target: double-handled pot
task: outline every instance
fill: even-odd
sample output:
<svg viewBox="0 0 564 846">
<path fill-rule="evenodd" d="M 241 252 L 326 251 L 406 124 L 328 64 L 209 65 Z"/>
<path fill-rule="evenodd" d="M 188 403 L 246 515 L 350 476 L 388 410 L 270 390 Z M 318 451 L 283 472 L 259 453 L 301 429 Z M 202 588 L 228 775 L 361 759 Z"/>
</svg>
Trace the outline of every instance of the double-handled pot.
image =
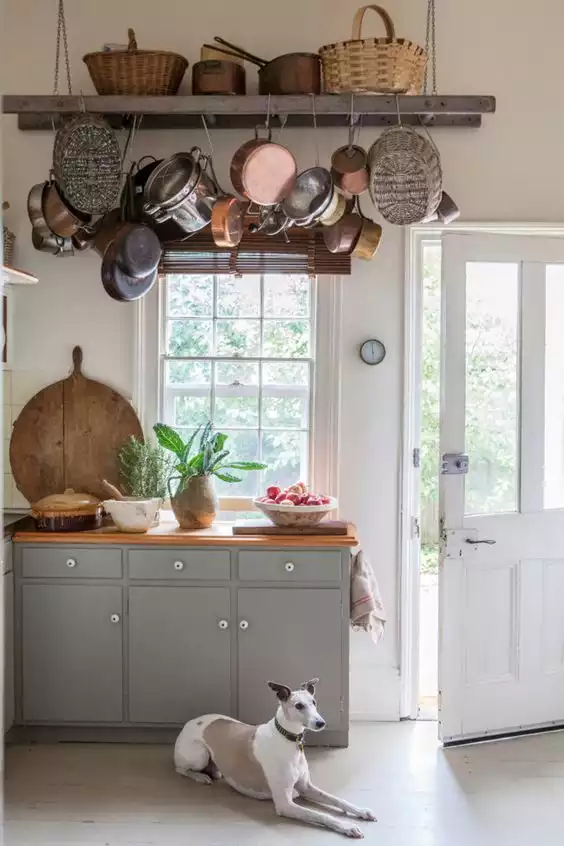
<svg viewBox="0 0 564 846">
<path fill-rule="evenodd" d="M 75 211 L 65 199 L 56 183 L 52 182 L 46 190 L 43 196 L 43 209 L 45 220 L 50 230 L 56 235 L 63 237 L 71 237 L 77 233 L 80 228 L 90 223 L 91 219 L 91 215 Z"/>
<path fill-rule="evenodd" d="M 143 209 L 149 215 L 159 224 L 173 219 L 185 233 L 190 234 L 199 231 L 211 222 L 212 210 L 220 192 L 216 182 L 211 173 L 206 172 L 211 163 L 208 157 L 203 156 L 199 148 L 195 147 L 187 153 L 177 153 L 157 165 L 147 180 L 144 190 L 145 203 Z"/>
<path fill-rule="evenodd" d="M 235 190 L 257 205 L 264 206 L 274 206 L 286 198 L 291 191 L 296 180 L 297 168 L 296 162 L 291 152 L 279 143 L 272 142 L 270 130 L 266 138 L 259 138 L 258 127 L 255 131 L 255 138 L 245 143 L 237 150 L 232 159 L 230 169 L 231 180 Z"/>
</svg>

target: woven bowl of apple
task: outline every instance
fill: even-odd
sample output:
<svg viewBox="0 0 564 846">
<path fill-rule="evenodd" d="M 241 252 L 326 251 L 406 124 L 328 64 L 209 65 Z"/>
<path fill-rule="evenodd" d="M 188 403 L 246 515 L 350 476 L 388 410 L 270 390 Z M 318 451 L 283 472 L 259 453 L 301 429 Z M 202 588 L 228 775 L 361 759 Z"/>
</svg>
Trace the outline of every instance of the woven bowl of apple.
<svg viewBox="0 0 564 846">
<path fill-rule="evenodd" d="M 286 488 L 274 485 L 267 488 L 266 495 L 253 500 L 255 507 L 264 513 L 275 525 L 283 527 L 302 527 L 314 525 L 320 522 L 332 511 L 337 508 L 338 503 L 335 498 L 311 492 L 303 482 L 298 482 Z"/>
</svg>

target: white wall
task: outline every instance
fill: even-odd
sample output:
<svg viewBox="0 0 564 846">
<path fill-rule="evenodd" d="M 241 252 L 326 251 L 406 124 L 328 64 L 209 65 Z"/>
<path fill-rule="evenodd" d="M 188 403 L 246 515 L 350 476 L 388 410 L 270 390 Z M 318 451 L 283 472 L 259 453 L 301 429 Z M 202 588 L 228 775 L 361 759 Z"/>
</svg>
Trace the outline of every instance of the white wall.
<svg viewBox="0 0 564 846">
<path fill-rule="evenodd" d="M 481 130 L 437 130 L 434 134 L 442 155 L 446 186 L 461 206 L 465 220 L 564 220 L 563 152 L 564 96 L 562 89 L 561 44 L 564 16 L 561 0 L 536 0 L 533 14 L 525 0 L 452 0 L 438 3 L 439 86 L 441 93 L 496 94 L 498 113 L 485 119 Z M 403 232 L 387 225 L 381 252 L 371 265 L 355 265 L 353 275 L 344 281 L 343 330 L 342 439 L 340 466 L 342 512 L 357 523 L 363 545 L 376 567 L 390 620 L 384 643 L 377 650 L 365 636 L 353 637 L 352 710 L 359 716 L 393 718 L 399 716 L 397 532 L 399 457 L 401 435 Z M 48 134 L 18 133 L 15 118 L 4 116 L 4 194 L 13 206 L 9 221 L 18 236 L 18 263 L 39 275 L 40 285 L 16 293 L 15 406 L 24 402 L 36 387 L 66 373 L 73 344 L 83 344 L 87 372 L 131 394 L 133 308 L 113 302 L 102 290 L 95 255 L 57 261 L 32 251 L 24 203 L 30 186 L 48 175 L 52 137 Z M 201 43 L 218 34 L 268 57 L 294 49 L 315 50 L 323 43 L 348 36 L 357 2 L 342 0 L 287 0 L 282 5 L 256 0 L 209 0 L 204 4 L 190 4 L 183 0 L 97 0 L 76 0 L 66 2 L 74 91 L 93 92 L 81 55 L 107 41 L 123 41 L 128 26 L 134 25 L 140 46 L 174 49 L 196 61 Z M 11 93 L 51 93 L 56 0 L 5 0 L 6 45 L 2 55 L 4 91 Z M 423 40 L 426 0 L 396 0 L 386 3 L 394 15 L 399 35 Z M 205 141 L 202 133 L 141 133 L 135 152 L 163 155 Z M 230 155 L 249 133 L 225 132 L 213 134 L 219 173 L 225 182 Z M 370 369 L 359 362 L 356 347 L 366 337 L 380 337 L 388 348 L 385 363 Z M 288 131 L 285 137 L 303 167 L 311 163 L 315 153 L 310 131 Z M 319 140 L 324 160 L 345 138 L 344 132 L 324 131 Z M 364 129 L 361 141 L 369 146 L 376 133 Z M 376 23 L 366 20 L 368 34 L 380 33 Z"/>
</svg>

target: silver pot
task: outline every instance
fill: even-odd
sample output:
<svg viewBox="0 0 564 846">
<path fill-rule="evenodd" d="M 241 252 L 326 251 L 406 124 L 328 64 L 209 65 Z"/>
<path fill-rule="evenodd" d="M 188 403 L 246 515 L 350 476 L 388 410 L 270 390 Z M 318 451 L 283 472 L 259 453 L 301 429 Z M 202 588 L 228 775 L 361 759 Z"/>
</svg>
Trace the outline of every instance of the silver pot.
<svg viewBox="0 0 564 846">
<path fill-rule="evenodd" d="M 188 234 L 198 231 L 210 223 L 213 206 L 220 193 L 217 183 L 212 174 L 206 173 L 206 169 L 210 163 L 208 159 L 202 156 L 199 148 L 194 148 L 188 153 L 177 153 L 157 166 L 151 174 L 145 186 L 144 193 L 145 198 L 144 211 L 152 217 L 159 224 L 172 219 Z M 206 162 L 202 168 L 201 161 Z"/>
<path fill-rule="evenodd" d="M 325 168 L 317 166 L 299 173 L 292 190 L 286 199 L 282 202 L 282 207 L 286 215 L 295 225 L 307 227 L 315 224 L 328 208 L 334 196 L 335 190 L 330 172 Z"/>
</svg>

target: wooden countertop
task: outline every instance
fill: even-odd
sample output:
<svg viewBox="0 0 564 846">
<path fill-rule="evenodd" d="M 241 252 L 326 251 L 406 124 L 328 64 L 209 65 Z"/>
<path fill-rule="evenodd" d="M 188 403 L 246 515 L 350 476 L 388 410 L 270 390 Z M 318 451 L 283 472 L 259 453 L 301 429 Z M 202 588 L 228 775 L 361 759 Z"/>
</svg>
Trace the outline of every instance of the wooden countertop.
<svg viewBox="0 0 564 846">
<path fill-rule="evenodd" d="M 151 529 L 146 533 L 137 534 L 119 532 L 115 526 L 105 526 L 98 530 L 91 531 L 58 533 L 30 531 L 17 531 L 12 538 L 15 543 L 66 544 L 82 544 L 105 545 L 111 544 L 165 546 L 208 546 L 269 547 L 316 547 L 340 548 L 357 546 L 358 540 L 355 527 L 350 523 L 347 535 L 279 535 L 233 536 L 231 523 L 215 523 L 211 528 L 192 531 L 181 530 L 177 523 L 165 519 L 160 522 L 159 526 Z"/>
</svg>

